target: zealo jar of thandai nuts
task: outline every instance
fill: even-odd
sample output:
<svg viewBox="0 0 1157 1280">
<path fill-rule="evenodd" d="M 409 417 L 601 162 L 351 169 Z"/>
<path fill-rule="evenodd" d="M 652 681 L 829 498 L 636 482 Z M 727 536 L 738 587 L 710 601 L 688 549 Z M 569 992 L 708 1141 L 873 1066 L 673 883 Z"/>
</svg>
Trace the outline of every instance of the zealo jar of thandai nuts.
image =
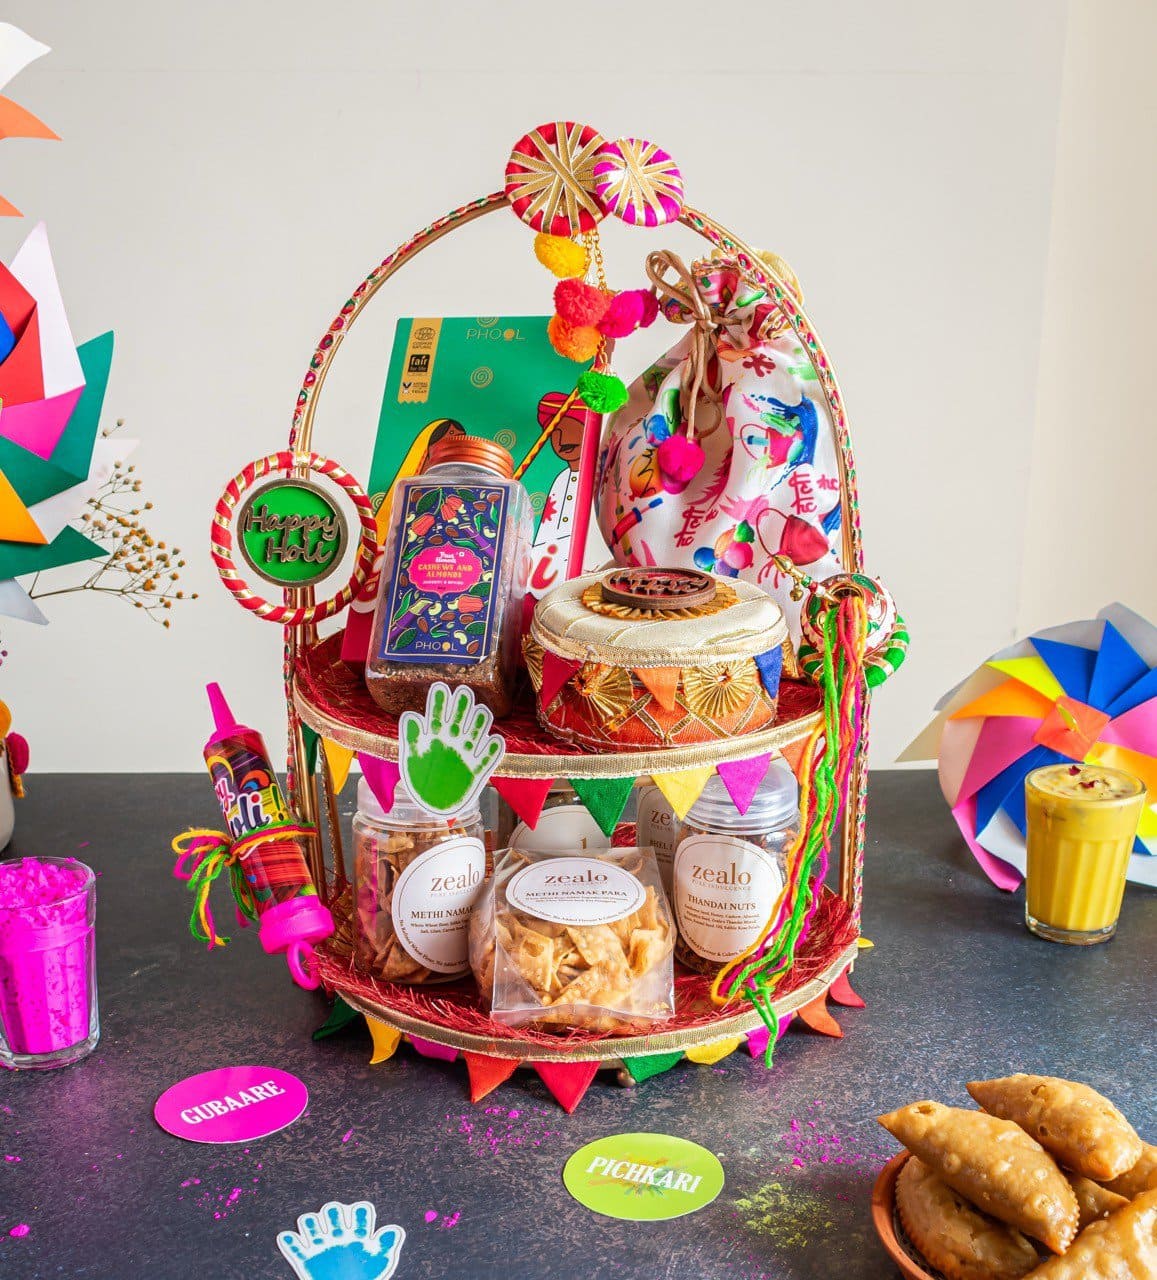
<svg viewBox="0 0 1157 1280">
<path fill-rule="evenodd" d="M 399 783 L 391 812 L 385 813 L 363 777 L 358 786 L 358 810 L 353 822 L 355 854 L 354 913 L 355 959 L 359 968 L 377 978 L 400 983 L 432 983 L 452 980 L 468 972 L 468 931 L 470 915 L 488 874 L 481 817 L 477 808 L 450 823 L 424 812 Z"/>
<path fill-rule="evenodd" d="M 775 760 L 745 814 L 740 814 L 720 778 L 713 776 L 687 814 L 677 835 L 673 863 L 673 901 L 678 931 L 675 955 L 684 965 L 703 973 L 713 974 L 757 941 L 767 924 L 785 883 L 786 857 L 798 834 L 800 819 L 798 785 L 785 760 Z"/>
</svg>

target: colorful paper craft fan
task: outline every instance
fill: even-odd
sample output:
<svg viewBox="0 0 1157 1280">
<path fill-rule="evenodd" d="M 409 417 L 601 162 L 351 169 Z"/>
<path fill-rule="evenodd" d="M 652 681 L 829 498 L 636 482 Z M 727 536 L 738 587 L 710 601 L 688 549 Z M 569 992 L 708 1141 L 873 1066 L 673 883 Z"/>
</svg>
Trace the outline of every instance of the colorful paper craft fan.
<svg viewBox="0 0 1157 1280">
<path fill-rule="evenodd" d="M 1121 604 L 1112 604 L 1093 618 L 1042 631 L 999 652 L 940 701 L 936 718 L 900 757 L 902 761 L 938 758 L 941 787 L 966 842 L 989 877 L 1002 889 L 1016 889 L 1025 867 L 1025 776 L 1038 766 L 1069 761 L 1098 763 L 1126 771 L 1145 782 L 1151 803 L 1143 815 L 1128 875 L 1131 881 L 1157 886 L 1157 662 L 1157 628 Z"/>
<path fill-rule="evenodd" d="M 107 478 L 115 462 L 130 453 L 135 441 L 98 438 L 100 414 L 112 356 L 113 335 L 109 332 L 77 348 L 71 334 L 54 269 L 46 230 L 41 223 L 32 231 L 8 268 L 0 264 L 0 341 L 0 382 L 0 614 L 43 623 L 44 617 L 16 578 L 105 554 L 102 548 L 71 525 Z"/>
</svg>

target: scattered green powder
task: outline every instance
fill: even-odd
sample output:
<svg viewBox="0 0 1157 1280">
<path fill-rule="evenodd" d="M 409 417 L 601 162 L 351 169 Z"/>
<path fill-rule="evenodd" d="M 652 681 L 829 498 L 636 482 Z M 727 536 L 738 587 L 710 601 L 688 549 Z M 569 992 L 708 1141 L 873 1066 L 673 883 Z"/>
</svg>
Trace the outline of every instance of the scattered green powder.
<svg viewBox="0 0 1157 1280">
<path fill-rule="evenodd" d="M 734 1201 L 734 1206 L 747 1229 L 773 1239 L 777 1245 L 790 1250 L 803 1250 L 815 1239 L 830 1231 L 834 1225 L 829 1206 L 823 1199 L 807 1191 L 785 1187 L 777 1180 L 757 1188 L 751 1195 Z"/>
</svg>

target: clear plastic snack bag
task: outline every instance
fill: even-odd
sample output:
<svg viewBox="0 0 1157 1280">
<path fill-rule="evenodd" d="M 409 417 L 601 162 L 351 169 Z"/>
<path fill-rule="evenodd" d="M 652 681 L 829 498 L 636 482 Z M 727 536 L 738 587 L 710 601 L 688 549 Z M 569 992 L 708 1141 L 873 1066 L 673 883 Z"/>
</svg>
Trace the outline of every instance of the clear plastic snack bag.
<svg viewBox="0 0 1157 1280">
<path fill-rule="evenodd" d="M 494 876 L 480 898 L 471 919 L 469 939 L 470 965 L 495 1019 L 509 1025 L 537 1024 L 625 1031 L 635 1024 L 667 1018 L 674 1013 L 673 962 L 675 927 L 652 850 L 628 846 L 573 855 L 508 849 L 497 854 Z"/>
</svg>

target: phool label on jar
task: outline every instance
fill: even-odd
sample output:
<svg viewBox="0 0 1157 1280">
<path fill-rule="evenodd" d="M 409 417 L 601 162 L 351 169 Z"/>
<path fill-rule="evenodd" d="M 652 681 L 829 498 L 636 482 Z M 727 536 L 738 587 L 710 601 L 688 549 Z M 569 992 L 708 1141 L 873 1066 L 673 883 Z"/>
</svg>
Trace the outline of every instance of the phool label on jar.
<svg viewBox="0 0 1157 1280">
<path fill-rule="evenodd" d="M 565 853 L 588 849 L 609 849 L 612 841 L 601 829 L 582 804 L 567 804 L 543 810 L 534 829 L 524 822 L 519 822 L 512 832 L 509 841 L 511 847 L 533 852 Z"/>
<path fill-rule="evenodd" d="M 674 860 L 674 902 L 679 932 L 686 944 L 698 955 L 713 962 L 724 963 L 739 955 L 759 937 L 783 888 L 783 877 L 773 856 L 758 845 L 736 837 L 717 834 L 697 834 L 680 841 Z"/>
<path fill-rule="evenodd" d="M 515 874 L 506 886 L 506 901 L 516 909 L 541 920 L 566 926 L 591 926 L 611 924 L 639 910 L 646 902 L 646 891 L 639 879 L 619 866 L 592 858 L 576 857 L 554 857 L 532 864 Z"/>
<path fill-rule="evenodd" d="M 401 483 L 396 498 L 404 511 L 399 544 L 388 582 L 388 608 L 379 657 L 394 662 L 475 664 L 492 652 L 495 617 L 494 579 L 502 557 L 509 489 L 501 485 L 436 484 L 422 479 Z"/>
<path fill-rule="evenodd" d="M 470 915 L 485 881 L 485 851 L 481 841 L 472 837 L 457 837 L 435 846 L 407 866 L 398 879 L 392 897 L 393 924 L 400 942 L 410 956 L 432 971 L 447 975 L 462 973 L 468 970 L 468 928 Z"/>
</svg>

